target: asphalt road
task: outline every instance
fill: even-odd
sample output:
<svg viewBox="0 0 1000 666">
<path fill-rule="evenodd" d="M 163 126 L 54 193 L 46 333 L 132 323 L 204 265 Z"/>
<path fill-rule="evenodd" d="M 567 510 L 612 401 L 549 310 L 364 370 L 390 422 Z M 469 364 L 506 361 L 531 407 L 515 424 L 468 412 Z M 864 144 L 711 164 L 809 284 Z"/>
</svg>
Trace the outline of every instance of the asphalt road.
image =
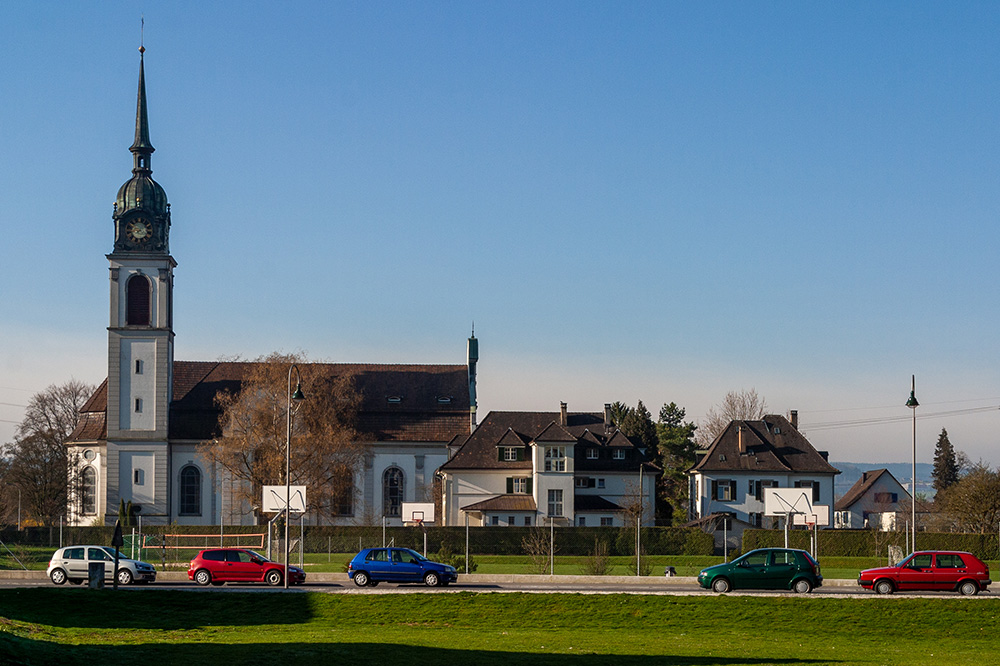
<svg viewBox="0 0 1000 666">
<path fill-rule="evenodd" d="M 313 582 L 291 588 L 287 593 L 312 592 L 336 594 L 362 594 L 373 595 L 396 594 L 446 594 L 462 592 L 502 593 L 630 594 L 680 596 L 715 595 L 711 591 L 702 589 L 691 578 L 666 584 L 656 579 L 650 582 L 631 582 L 627 584 L 595 582 L 589 577 L 586 581 L 571 581 L 561 580 L 553 582 L 535 581 L 519 582 L 515 581 L 458 583 L 443 587 L 429 588 L 423 585 L 383 583 L 374 588 L 359 588 L 349 581 Z M 121 591 L 138 592 L 149 589 L 197 591 L 205 593 L 223 593 L 237 591 L 254 591 L 264 593 L 286 592 L 281 588 L 274 588 L 261 584 L 227 584 L 220 586 L 201 587 L 187 581 L 169 580 L 151 584 L 120 587 Z M 877 598 L 874 593 L 863 590 L 851 581 L 833 581 L 809 594 L 813 597 L 850 598 Z M 55 587 L 48 579 L 35 576 L 28 578 L 0 578 L 0 588 Z M 958 597 L 958 593 L 946 592 L 895 593 L 891 598 L 925 598 Z M 785 591 L 755 591 L 731 591 L 731 596 L 799 596 L 794 593 Z M 993 599 L 997 596 L 984 591 L 976 599 Z M 66 584 L 66 589 L 76 587 Z"/>
</svg>

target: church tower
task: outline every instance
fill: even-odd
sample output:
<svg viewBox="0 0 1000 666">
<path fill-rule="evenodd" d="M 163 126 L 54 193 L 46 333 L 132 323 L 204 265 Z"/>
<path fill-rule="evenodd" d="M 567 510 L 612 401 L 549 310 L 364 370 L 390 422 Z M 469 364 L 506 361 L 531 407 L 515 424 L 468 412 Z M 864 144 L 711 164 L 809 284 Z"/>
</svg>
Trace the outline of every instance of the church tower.
<svg viewBox="0 0 1000 666">
<path fill-rule="evenodd" d="M 169 252 L 170 207 L 164 189 L 152 179 L 151 156 L 154 151 L 149 138 L 143 57 L 145 48 L 141 47 L 134 143 L 130 148 L 133 158 L 132 177 L 119 188 L 113 212 L 114 250 L 107 257 L 110 264 L 110 321 L 108 330 L 107 475 L 108 515 L 118 511 L 119 501 L 132 502 L 140 514 L 154 522 L 168 520 L 168 417 L 171 400 L 174 337 L 173 326 L 173 270 L 176 264 Z"/>
</svg>

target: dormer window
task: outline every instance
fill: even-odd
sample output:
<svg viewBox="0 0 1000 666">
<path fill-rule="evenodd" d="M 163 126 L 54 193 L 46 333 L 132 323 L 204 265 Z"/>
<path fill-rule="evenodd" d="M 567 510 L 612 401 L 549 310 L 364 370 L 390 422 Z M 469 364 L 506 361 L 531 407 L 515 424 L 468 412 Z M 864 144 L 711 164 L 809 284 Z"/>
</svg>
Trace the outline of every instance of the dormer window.
<svg viewBox="0 0 1000 666">
<path fill-rule="evenodd" d="M 517 449 L 510 447 L 505 447 L 503 450 L 504 457 L 504 461 L 517 461 Z"/>
<path fill-rule="evenodd" d="M 595 448 L 588 448 L 586 454 L 586 458 L 589 460 L 596 460 L 599 456 L 599 451 Z"/>
<path fill-rule="evenodd" d="M 626 453 L 624 449 L 620 448 L 617 448 L 613 450 L 612 458 L 615 460 L 624 460 L 626 457 Z"/>
</svg>

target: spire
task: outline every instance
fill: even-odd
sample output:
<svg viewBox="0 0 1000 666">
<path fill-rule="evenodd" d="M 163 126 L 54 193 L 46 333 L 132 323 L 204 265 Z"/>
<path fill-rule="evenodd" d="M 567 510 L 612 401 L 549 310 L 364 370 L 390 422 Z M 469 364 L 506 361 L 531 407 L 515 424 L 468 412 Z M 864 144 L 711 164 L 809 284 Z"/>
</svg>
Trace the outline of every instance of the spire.
<svg viewBox="0 0 1000 666">
<path fill-rule="evenodd" d="M 150 155 L 156 149 L 150 144 L 144 76 L 144 67 L 143 56 L 145 49 L 140 45 L 140 67 L 137 100 L 135 139 L 130 149 L 134 157 L 134 165 L 133 172 L 143 171 L 150 172 Z"/>
</svg>

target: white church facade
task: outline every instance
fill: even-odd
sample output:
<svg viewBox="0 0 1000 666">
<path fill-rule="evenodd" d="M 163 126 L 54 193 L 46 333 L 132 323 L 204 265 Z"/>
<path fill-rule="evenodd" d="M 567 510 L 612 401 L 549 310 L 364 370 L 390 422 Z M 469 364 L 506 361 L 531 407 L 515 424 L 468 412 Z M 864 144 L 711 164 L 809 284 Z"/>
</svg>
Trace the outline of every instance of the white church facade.
<svg viewBox="0 0 1000 666">
<path fill-rule="evenodd" d="M 175 262 L 169 251 L 170 207 L 164 189 L 153 180 L 142 54 L 140 64 L 132 176 L 119 190 L 113 211 L 114 247 L 108 257 L 110 272 L 110 315 L 108 331 L 108 378 L 82 408 L 80 420 L 68 443 L 71 483 L 68 523 L 75 525 L 113 524 L 124 501 L 148 524 L 233 525 L 255 523 L 254 507 L 234 500 L 232 481 L 205 453 L 207 444 L 220 435 L 218 397 L 220 391 L 237 390 L 249 371 L 250 363 L 177 361 L 174 357 L 173 298 Z M 471 336 L 465 365 L 311 364 L 323 375 L 351 375 L 363 400 L 358 418 L 366 455 L 354 475 L 352 491 L 328 522 L 347 524 L 367 523 L 385 516 L 399 522 L 401 502 L 434 502 L 435 473 L 448 459 L 448 441 L 470 433 L 476 424 L 476 368 L 479 342 Z"/>
</svg>

